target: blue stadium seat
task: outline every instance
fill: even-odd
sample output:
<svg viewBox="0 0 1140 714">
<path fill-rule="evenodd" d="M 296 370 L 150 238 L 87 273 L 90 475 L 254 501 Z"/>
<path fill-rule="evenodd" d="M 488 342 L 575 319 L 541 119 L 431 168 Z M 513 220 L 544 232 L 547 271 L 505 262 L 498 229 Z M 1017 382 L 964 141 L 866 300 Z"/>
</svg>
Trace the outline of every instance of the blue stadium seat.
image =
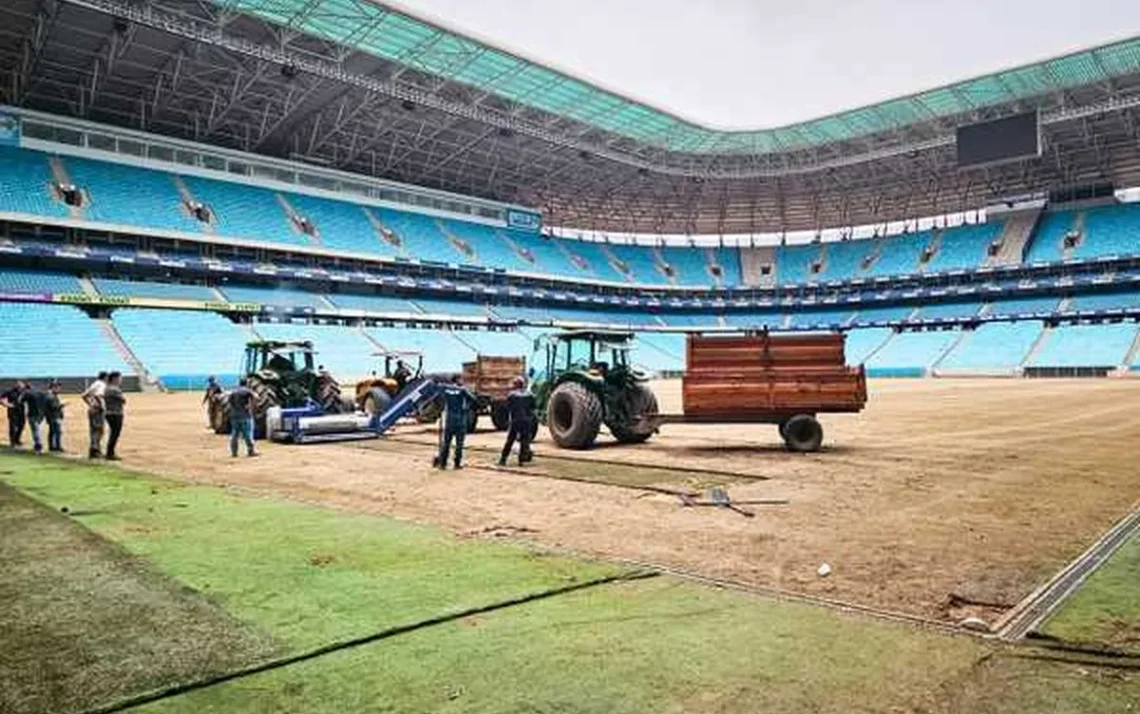
<svg viewBox="0 0 1140 714">
<path fill-rule="evenodd" d="M 90 200 L 84 211 L 86 218 L 97 221 L 159 229 L 196 233 L 201 230 L 201 224 L 184 211 L 181 197 L 171 175 L 164 172 L 126 165 L 68 156 L 63 162 L 73 182 L 88 192 Z"/>
<path fill-rule="evenodd" d="M 846 332 L 845 353 L 847 364 L 852 365 L 863 364 L 872 353 L 881 346 L 892 334 L 892 329 L 884 327 L 854 329 Z"/>
<path fill-rule="evenodd" d="M 1003 226 L 1001 222 L 995 221 L 982 224 L 957 226 L 943 231 L 938 251 L 925 266 L 926 272 L 938 272 L 952 270 L 978 268 L 985 261 L 989 245 L 1000 236 Z"/>
<path fill-rule="evenodd" d="M 247 302 L 286 307 L 306 307 L 323 308 L 327 306 L 320 298 L 317 293 L 296 289 L 230 285 L 219 288 L 231 302 Z"/>
<path fill-rule="evenodd" d="M 1117 367 L 1124 363 L 1137 334 L 1137 325 L 1133 323 L 1094 325 L 1062 325 L 1054 328 L 1044 339 L 1044 343 L 1029 362 L 1030 367 L 1078 367 L 1082 366 Z"/>
<path fill-rule="evenodd" d="M 1084 240 L 1073 250 L 1073 258 L 1094 258 L 1135 254 L 1140 251 L 1140 204 L 1131 203 L 1097 208 L 1086 210 L 1084 228 Z"/>
<path fill-rule="evenodd" d="M 698 247 L 681 247 L 667 246 L 659 249 L 661 255 L 664 260 L 673 270 L 676 283 L 681 285 L 700 286 L 715 286 L 716 281 L 709 269 L 709 265 L 705 249 Z M 737 283 L 729 283 L 727 275 L 721 279 L 723 284 L 728 285 Z"/>
<path fill-rule="evenodd" d="M 1090 312 L 1110 310 L 1131 309 L 1140 308 L 1140 293 L 1132 292 L 1112 292 L 1075 296 L 1070 303 L 1067 311 L 1078 312 Z"/>
<path fill-rule="evenodd" d="M 209 375 L 215 375 L 231 385 L 240 373 L 244 346 L 254 336 L 222 315 L 210 312 L 135 308 L 117 308 L 112 315 L 112 322 L 126 344 L 152 375 L 156 376 L 168 389 L 202 389 Z"/>
<path fill-rule="evenodd" d="M 825 244 L 826 258 L 823 272 L 818 276 L 821 281 L 844 281 L 867 276 L 867 272 L 863 268 L 863 263 L 872 244 L 870 240 L 852 239 L 854 240 L 829 242 Z"/>
<path fill-rule="evenodd" d="M 320 243 L 328 249 L 392 257 L 399 255 L 397 248 L 380 237 L 369 220 L 363 207 L 357 204 L 298 194 L 289 194 L 287 198 L 291 206 L 303 217 L 309 220 L 316 227 Z"/>
<path fill-rule="evenodd" d="M 466 260 L 493 269 L 528 272 L 535 272 L 535 266 L 514 250 L 509 242 L 501 236 L 496 228 L 481 224 L 445 219 L 440 219 L 440 224 L 448 231 L 471 246 L 475 250 L 476 260 Z"/>
<path fill-rule="evenodd" d="M 440 298 L 416 297 L 411 298 L 411 302 L 420 307 L 429 314 L 474 317 L 487 317 L 486 310 L 484 304 L 463 300 L 452 300 Z"/>
<path fill-rule="evenodd" d="M 215 221 L 215 233 L 221 236 L 296 245 L 311 245 L 309 238 L 297 230 L 271 190 L 235 182 L 208 179 L 184 175 L 183 179 L 194 199 L 207 205 L 213 214 Z"/>
<path fill-rule="evenodd" d="M 0 146 L 0 211 L 4 211 L 58 218 L 68 217 L 71 211 L 63 202 L 55 198 L 53 186 L 54 182 L 48 155 L 37 151 L 22 150 L 12 147 Z"/>
<path fill-rule="evenodd" d="M 818 282 L 823 278 L 812 271 L 812 265 L 820 260 L 820 246 L 816 244 L 803 245 L 780 246 L 775 249 L 776 259 L 776 272 L 778 284 L 800 284 L 810 282 Z"/>
<path fill-rule="evenodd" d="M 384 226 L 393 232 L 403 243 L 409 256 L 420 260 L 450 264 L 473 264 L 477 257 L 465 255 L 447 239 L 431 216 L 382 208 L 370 209 Z"/>
<path fill-rule="evenodd" d="M 600 244 L 583 240 L 578 241 L 568 240 L 563 244 L 565 249 L 585 261 L 598 279 L 614 282 L 627 282 L 627 277 L 616 269 L 608 259 Z M 655 280 L 657 284 L 665 281 Z"/>
<path fill-rule="evenodd" d="M 597 278 L 596 274 L 592 269 L 580 267 L 571 260 L 559 245 L 567 246 L 570 244 L 562 239 L 540 235 L 523 234 L 516 231 L 509 231 L 510 237 L 519 247 L 529 251 L 535 260 L 534 268 L 527 268 L 527 272 L 537 272 L 574 278 Z"/>
<path fill-rule="evenodd" d="M 1018 367 L 1042 332 L 1043 326 L 1038 320 L 1011 322 L 989 323 L 981 325 L 975 330 L 966 332 L 963 338 L 947 356 L 938 364 L 939 369 L 958 370 L 1011 370 Z"/>
<path fill-rule="evenodd" d="M 82 294 L 82 289 L 77 279 L 71 275 L 62 273 L 35 271 L 0 267 L 0 292 L 23 293 Z"/>
<path fill-rule="evenodd" d="M 957 329 L 950 331 L 916 332 L 902 332 L 894 334 L 885 344 L 865 362 L 870 376 L 924 376 L 961 334 Z"/>
<path fill-rule="evenodd" d="M 0 375 L 40 379 L 55 377 L 73 377 L 94 376 L 99 370 L 118 370 L 128 375 L 132 372 L 97 323 L 76 307 L 63 305 L 12 303 L 0 302 L 0 322 L 4 327 L 4 348 L 0 352 Z"/>
<path fill-rule="evenodd" d="M 921 306 L 912 320 L 933 320 L 975 317 L 982 306 L 978 302 L 939 302 Z"/>
<path fill-rule="evenodd" d="M 1060 297 L 1052 296 L 1012 298 L 993 301 L 989 314 L 996 316 L 1034 315 L 1051 314 L 1055 312 L 1060 301 Z"/>
<path fill-rule="evenodd" d="M 785 321 L 785 315 L 777 312 L 729 312 L 724 315 L 725 323 L 730 327 L 753 328 L 758 329 L 766 326 L 770 329 L 779 329 Z"/>
<path fill-rule="evenodd" d="M 311 341 L 316 352 L 314 359 L 315 365 L 322 365 L 342 384 L 367 375 L 378 368 L 379 358 L 374 355 L 379 348 L 357 328 L 338 325 L 319 325 L 315 324 L 256 322 L 252 327 L 263 339 L 289 341 Z"/>
<path fill-rule="evenodd" d="M 665 284 L 671 282 L 661 268 L 660 262 L 654 257 L 652 248 L 648 246 L 625 244 L 615 244 L 609 246 L 611 252 L 628 267 L 629 273 L 636 282 L 643 284 Z"/>
<path fill-rule="evenodd" d="M 934 234 L 930 231 L 922 231 L 917 233 L 891 236 L 879 239 L 881 250 L 879 257 L 868 270 L 868 275 L 874 277 L 917 273 L 922 252 L 932 241 Z"/>
<path fill-rule="evenodd" d="M 915 306 L 893 306 L 889 307 L 860 308 L 851 324 L 858 324 L 884 322 L 895 323 L 908 321 L 915 310 Z"/>
<path fill-rule="evenodd" d="M 363 310 L 381 313 L 399 313 L 418 314 L 419 312 L 409 300 L 401 297 L 374 295 L 362 295 L 343 293 L 334 293 L 327 296 L 332 303 L 339 308 Z"/>
<path fill-rule="evenodd" d="M 1024 263 L 1047 262 L 1054 262 L 1062 260 L 1064 256 L 1063 244 L 1065 235 L 1072 229 L 1076 213 L 1069 211 L 1047 213 L 1040 219 L 1024 258 Z"/>
<path fill-rule="evenodd" d="M 857 312 L 854 308 L 833 310 L 818 310 L 795 312 L 791 313 L 791 320 L 788 326 L 799 327 L 829 328 L 839 326 L 846 326 Z"/>
<path fill-rule="evenodd" d="M 101 278 L 91 279 L 100 294 L 108 296 L 119 296 L 204 301 L 217 301 L 219 297 L 207 286 L 169 283 L 130 281 Z"/>
</svg>

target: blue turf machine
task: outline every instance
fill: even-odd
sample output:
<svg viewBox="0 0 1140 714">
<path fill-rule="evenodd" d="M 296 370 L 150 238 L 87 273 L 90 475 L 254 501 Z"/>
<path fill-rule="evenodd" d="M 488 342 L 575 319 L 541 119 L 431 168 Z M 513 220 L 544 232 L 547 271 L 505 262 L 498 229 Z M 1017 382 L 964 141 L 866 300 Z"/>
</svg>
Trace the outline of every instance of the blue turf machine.
<svg viewBox="0 0 1140 714">
<path fill-rule="evenodd" d="M 440 391 L 440 385 L 434 378 L 426 377 L 409 384 L 384 411 L 371 415 L 360 412 L 349 414 L 326 414 L 318 404 L 311 401 L 304 406 L 295 408 L 271 409 L 267 417 L 267 431 L 273 441 L 281 443 L 307 444 L 378 438 L 401 419 L 434 399 Z"/>
</svg>

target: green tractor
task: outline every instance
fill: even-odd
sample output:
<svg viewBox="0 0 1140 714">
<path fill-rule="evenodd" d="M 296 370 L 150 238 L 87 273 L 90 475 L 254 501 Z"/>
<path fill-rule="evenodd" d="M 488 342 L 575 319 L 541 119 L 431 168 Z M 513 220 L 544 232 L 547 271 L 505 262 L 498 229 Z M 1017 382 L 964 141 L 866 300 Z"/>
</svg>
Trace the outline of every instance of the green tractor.
<svg viewBox="0 0 1140 714">
<path fill-rule="evenodd" d="M 314 368 L 314 351 L 311 341 L 293 342 L 262 340 L 247 343 L 240 372 L 247 380 L 248 387 L 254 394 L 254 421 L 256 438 L 264 438 L 266 427 L 266 414 L 271 407 L 301 407 L 315 401 L 328 414 L 354 411 L 352 400 L 342 398 L 340 387 L 332 376 Z M 209 405 L 210 424 L 216 433 L 223 434 L 230 431 L 227 403 L 229 392 L 217 396 Z"/>
<path fill-rule="evenodd" d="M 630 366 L 629 355 L 633 334 L 628 332 L 581 330 L 548 335 L 545 339 L 545 360 L 537 353 L 530 364 L 545 364 L 545 372 L 535 378 L 533 388 L 539 407 L 540 420 L 545 423 L 555 443 L 562 448 L 585 449 L 593 446 L 602 423 L 620 443 L 641 443 L 651 437 L 657 426 L 653 418 L 658 412 L 657 400 L 648 384 L 648 375 Z M 542 341 L 536 341 L 536 352 L 542 349 Z"/>
</svg>

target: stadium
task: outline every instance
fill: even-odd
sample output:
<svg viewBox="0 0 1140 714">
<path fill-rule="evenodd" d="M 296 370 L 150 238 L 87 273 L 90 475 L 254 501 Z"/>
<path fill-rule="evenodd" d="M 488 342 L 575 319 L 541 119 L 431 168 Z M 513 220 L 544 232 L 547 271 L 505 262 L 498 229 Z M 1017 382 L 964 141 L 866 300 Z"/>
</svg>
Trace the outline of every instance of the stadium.
<svg viewBox="0 0 1140 714">
<path fill-rule="evenodd" d="M 397 6 L 362 0 L 7 0 L 0 9 L 0 388 L 57 381 L 67 404 L 61 458 L 35 457 L 27 447 L 0 451 L 0 565 L 14 576 L 0 590 L 0 710 L 17 712 L 220 711 L 926 711 L 1124 711 L 1140 700 L 1140 507 L 1134 452 L 1140 416 L 1140 36 L 793 124 L 757 130 L 714 130 Z M 495 363 L 554 391 L 539 393 L 535 463 L 503 468 L 496 464 L 508 419 L 504 397 L 479 381 Z M 84 391 L 106 371 L 121 372 L 127 404 L 120 465 L 89 462 Z M 446 421 L 426 409 L 457 373 L 477 392 L 463 472 L 431 468 Z M 260 459 L 231 459 L 224 399 L 204 395 L 213 377 L 223 390 L 254 386 Z M 726 348 L 762 350 L 737 373 Z M 392 377 L 396 358 L 415 367 L 412 378 Z M 583 395 L 554 403 L 569 378 Z M 741 406 L 763 388 L 766 408 Z"/>
</svg>

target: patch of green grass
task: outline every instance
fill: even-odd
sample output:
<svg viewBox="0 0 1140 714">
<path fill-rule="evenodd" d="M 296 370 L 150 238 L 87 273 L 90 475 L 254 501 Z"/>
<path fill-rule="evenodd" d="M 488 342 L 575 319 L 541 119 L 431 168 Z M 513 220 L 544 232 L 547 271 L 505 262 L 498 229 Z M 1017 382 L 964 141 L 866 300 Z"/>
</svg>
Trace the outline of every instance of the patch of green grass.
<svg viewBox="0 0 1140 714">
<path fill-rule="evenodd" d="M 172 681 L 215 675 L 273 656 L 275 644 L 189 589 L 151 571 L 145 564 L 64 516 L 0 483 L 0 712 L 74 712 L 127 693 L 162 686 Z"/>
<path fill-rule="evenodd" d="M 1103 645 L 1140 654 L 1140 537 L 1134 536 L 1126 543 L 1100 568 L 1090 576 L 1080 589 L 1041 629 L 1044 634 L 1072 643 Z"/>
<path fill-rule="evenodd" d="M 587 714 L 642 714 L 646 712 L 788 713 L 916 711 L 931 706 L 942 682 L 965 676 L 989 647 L 971 638 L 951 638 L 804 605 L 784 603 L 666 578 L 599 587 L 422 630 L 289 667 L 187 694 L 137 709 L 148 714 L 183 712 L 305 712 L 313 714 L 352 712 L 571 712 Z"/>
<path fill-rule="evenodd" d="M 505 543 L 458 539 L 439 530 L 376 517 L 354 515 L 301 504 L 239 495 L 215 487 L 189 486 L 110 469 L 41 458 L 0 455 L 0 477 L 55 508 L 66 507 L 87 527 L 153 564 L 156 569 L 209 596 L 236 617 L 258 626 L 296 651 L 620 572 L 616 566 L 549 555 Z"/>
</svg>

